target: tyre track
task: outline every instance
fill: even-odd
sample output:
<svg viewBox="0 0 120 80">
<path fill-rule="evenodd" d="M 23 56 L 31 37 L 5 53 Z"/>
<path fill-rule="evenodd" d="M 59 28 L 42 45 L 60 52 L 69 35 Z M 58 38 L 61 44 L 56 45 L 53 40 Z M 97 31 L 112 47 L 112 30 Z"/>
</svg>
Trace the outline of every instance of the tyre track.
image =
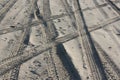
<svg viewBox="0 0 120 80">
<path fill-rule="evenodd" d="M 120 20 L 120 16 L 113 18 L 106 21 L 98 25 L 92 26 L 88 28 L 89 32 L 91 32 L 105 27 L 109 27 L 106 25 L 108 25 Z M 17 27 L 17 26 L 14 28 L 9 28 L 0 30 L 0 35 L 5 34 L 12 32 L 22 30 L 24 29 L 29 25 L 27 24 L 26 23 L 24 27 L 20 26 L 22 27 Z M 34 21 L 30 23 L 30 27 L 35 27 L 40 24 L 44 24 L 43 23 L 42 21 L 35 20 L 37 21 Z M 59 18 L 58 16 L 57 18 L 48 19 L 45 21 L 53 20 Z"/>
<path fill-rule="evenodd" d="M 61 40 L 57 42 L 60 42 Z M 69 36 L 66 36 L 69 37 Z M 68 39 L 68 38 L 67 39 Z M 62 40 L 63 41 L 63 40 Z M 66 41 L 66 40 L 65 41 Z"/>
<path fill-rule="evenodd" d="M 67 1 L 64 0 L 62 1 L 68 14 L 69 15 L 70 19 L 73 19 L 74 20 L 75 19 L 75 16 L 71 15 L 70 13 L 73 12 L 68 3 L 67 3 Z M 93 63 L 92 67 L 91 68 L 92 71 L 91 72 L 93 71 L 94 72 L 94 70 L 92 69 L 92 67 L 94 67 L 94 69 L 96 68 L 96 71 L 97 71 L 97 69 L 95 65 L 95 61 L 92 62 L 89 62 L 90 64 Z M 100 79 L 99 75 L 101 75 L 97 72 L 97 76 L 94 76 L 94 78 L 98 76 L 99 78 L 96 78 L 97 80 Z M 84 45 L 84 48 L 87 49 L 88 46 L 90 45 L 87 45 L 87 44 Z M 88 61 L 91 60 L 92 61 L 92 58 L 91 59 L 89 58 L 89 60 Z M 77 8 L 78 10 L 81 10 Z M 87 50 L 85 50 L 86 52 Z M 88 50 L 89 52 L 90 50 Z M 86 43 L 86 40 L 85 43 Z M 86 46 L 86 48 L 85 47 Z M 78 3 L 78 2 L 77 2 Z M 72 16 L 72 17 L 71 17 Z M 75 23 L 74 24 L 75 24 Z M 83 33 L 84 34 L 84 33 Z M 83 37 L 82 37 L 83 38 Z M 87 46 L 86 45 L 87 45 Z M 88 49 L 89 49 L 89 48 Z M 93 73 L 94 74 L 94 73 Z M 103 76 L 102 77 L 103 77 Z"/>
<path fill-rule="evenodd" d="M 54 25 L 52 21 L 46 22 L 45 20 L 49 18 L 50 18 L 51 15 L 50 8 L 49 0 L 44 0 L 43 3 L 44 4 L 43 7 L 43 16 L 41 15 L 37 5 L 37 2 L 35 6 L 36 6 L 36 11 L 35 9 L 36 13 L 35 11 L 36 14 L 35 15 L 38 20 L 38 21 L 42 21 L 43 22 L 43 26 L 40 28 L 43 30 L 41 30 L 43 34 L 44 38 L 42 39 L 44 46 L 45 47 L 46 47 L 46 43 L 49 43 L 51 40 L 52 39 L 56 37 L 55 29 Z M 55 63 L 53 57 L 53 53 L 52 55 L 51 51 L 55 51 L 56 53 L 56 50 L 54 49 L 56 49 L 54 45 L 51 45 L 54 47 L 50 49 L 52 50 L 46 51 L 48 53 L 45 55 L 48 59 L 47 58 L 48 62 L 47 60 L 48 64 L 48 72 L 50 72 L 49 75 L 51 77 L 55 79 L 55 80 L 59 80 L 59 76 L 56 74 L 58 74 Z"/>
<path fill-rule="evenodd" d="M 55 41 L 56 45 L 59 44 L 69 41 L 79 36 L 78 33 L 70 33 L 72 34 L 68 34 L 62 37 L 56 38 Z M 2 62 L 5 62 L 12 57 L 15 57 L 17 55 L 12 55 L 14 56 L 11 56 L 2 60 L 0 63 L 1 64 L 5 64 Z M 22 51 L 21 53 L 23 53 Z M 53 42 L 54 42 L 54 41 L 53 40 Z M 19 54 L 18 53 L 18 55 L 19 55 Z M 21 55 L 21 54 L 20 53 L 20 55 Z"/>
<path fill-rule="evenodd" d="M 90 32 L 103 28 L 108 26 L 107 25 L 111 24 L 120 20 L 120 16 L 116 16 L 118 17 L 113 18 L 101 23 L 101 24 L 93 26 L 87 29 L 89 29 L 89 33 Z"/>
<path fill-rule="evenodd" d="M 9 71 L 10 70 L 16 67 L 17 66 L 18 66 L 27 61 L 31 59 L 36 56 L 37 56 L 42 53 L 50 49 L 51 49 L 52 46 L 49 44 L 47 44 L 49 45 L 43 48 L 42 47 L 40 51 L 38 51 L 34 48 L 38 48 L 37 47 L 30 49 L 32 50 L 27 51 L 23 54 L 16 55 L 11 57 L 5 61 L 2 62 L 2 64 L 0 64 L 0 75 L 2 75 Z M 39 46 L 38 45 L 38 47 L 39 47 Z M 22 51 L 22 53 L 23 53 L 23 52 Z"/>
<path fill-rule="evenodd" d="M 76 19 L 78 26 L 78 33 L 81 39 L 80 42 L 81 40 L 81 44 L 83 48 L 82 51 L 83 49 L 83 51 L 86 55 L 89 63 L 89 67 L 90 67 L 93 78 L 93 80 L 107 80 L 105 73 L 103 69 L 103 67 L 100 59 L 96 51 L 92 41 L 91 38 L 90 33 L 89 33 L 86 25 L 84 20 L 84 16 L 81 10 L 80 5 L 78 0 L 73 1 L 75 2 L 75 8 L 80 10 L 77 15 Z"/>
<path fill-rule="evenodd" d="M 17 49 L 15 51 L 14 49 L 13 55 L 15 55 L 17 51 L 17 55 L 21 54 L 21 53 L 24 49 L 25 45 L 24 42 L 27 37 L 28 39 L 27 35 L 29 35 L 30 31 L 30 30 L 31 29 L 27 28 L 22 35 L 20 42 L 21 43 L 17 45 Z M 20 67 L 20 64 L 19 66 L 14 68 L 11 72 L 10 80 L 18 80 L 19 71 Z"/>
<path fill-rule="evenodd" d="M 49 66 L 49 70 L 51 74 L 50 74 L 52 78 L 53 76 L 53 79 L 58 80 L 59 80 L 58 70 L 57 70 L 54 59 L 53 58 L 53 57 L 56 52 L 56 45 L 55 47 L 52 43 L 53 48 L 52 46 L 51 50 L 48 51 L 48 55 L 46 56 L 50 56 L 50 60 L 52 61 L 49 61 L 53 64 L 47 64 L 51 66 L 50 68 Z M 46 35 L 46 40 L 44 41 L 49 42 L 51 42 L 53 38 L 54 40 L 57 36 L 55 26 L 53 22 L 51 21 L 48 22 L 44 21 L 46 22 L 46 26 L 44 27 L 46 27 L 44 31 L 46 32 L 44 32 L 45 34 L 43 35 Z M 43 5 L 44 3 L 43 8 L 43 19 L 45 20 L 51 17 L 50 3 L 50 0 L 43 0 Z M 51 51 L 55 51 L 53 53 L 49 52 Z"/>
<path fill-rule="evenodd" d="M 104 0 L 117 12 L 120 16 L 120 8 L 119 8 L 110 0 Z"/>
<path fill-rule="evenodd" d="M 67 0 L 61 0 L 61 2 L 62 2 L 65 9 L 71 21 L 72 25 L 76 30 L 77 28 L 75 22 L 76 22 L 75 19 L 74 13 L 75 13 L 70 7 L 70 6 Z M 79 10 L 79 9 L 78 8 L 78 10 Z"/>
<path fill-rule="evenodd" d="M 32 29 L 28 26 L 30 26 L 29 23 L 31 23 L 32 19 L 31 18 L 31 14 L 33 13 L 33 9 L 34 9 L 32 5 L 32 2 L 30 2 L 31 6 L 30 4 L 28 9 L 29 9 L 28 17 L 29 19 L 28 23 L 27 21 L 24 21 L 28 24 L 26 28 L 25 30 L 24 28 L 24 31 L 18 45 L 17 44 L 17 49 L 14 50 L 13 55 L 17 54 L 16 55 L 22 54 L 21 53 L 24 49 L 26 44 L 27 46 L 29 41 L 30 29 Z M 18 80 L 19 71 L 20 67 L 20 64 L 17 68 L 16 66 L 15 68 L 11 70 L 11 73 L 10 80 Z M 16 52 L 17 52 L 17 53 L 16 54 Z"/>
<path fill-rule="evenodd" d="M 50 19 L 51 15 L 50 4 L 50 0 L 43 0 L 43 5 L 44 3 L 43 8 L 43 16 L 44 20 Z M 51 20 L 47 22 L 46 20 L 46 22 L 48 29 L 49 33 L 51 37 L 50 39 L 57 37 L 58 34 L 57 34 L 55 26 L 52 20 Z"/>
<path fill-rule="evenodd" d="M 119 14 L 119 16 L 116 17 L 112 19 L 108 20 L 104 22 L 99 25 L 95 26 L 94 28 L 89 30 L 90 32 L 100 29 L 104 27 L 107 27 L 105 26 L 115 22 L 120 20 L 120 14 L 120 10 L 113 2 L 109 0 L 104 0 Z"/>
<path fill-rule="evenodd" d="M 111 78 L 113 80 L 120 80 L 120 70 L 116 65 L 114 62 L 107 54 L 95 40 L 94 43 L 96 48 L 99 52 L 99 54 L 102 59 L 101 59 L 106 73 L 108 75 L 108 79 Z"/>
<path fill-rule="evenodd" d="M 68 36 L 67 34 L 65 37 L 61 37 L 56 39 L 54 43 L 54 41 L 50 43 L 47 43 L 46 46 L 42 47 L 38 52 L 37 48 L 40 46 L 34 47 L 32 47 L 29 51 L 25 50 L 27 51 L 24 51 L 24 55 L 22 51 L 21 54 L 16 55 L 12 56 L 11 56 L 8 58 L 7 58 L 1 62 L 0 63 L 0 75 L 3 75 L 4 74 L 15 67 L 20 65 L 29 60 L 43 53 L 44 52 L 45 52 L 51 49 L 52 47 L 53 49 L 53 44 L 55 46 L 70 40 L 74 38 L 70 36 L 71 35 L 75 34 L 73 33 L 74 34 L 69 34 L 70 37 L 69 36 L 67 40 L 66 37 L 66 36 Z M 78 36 L 76 33 L 76 38 Z M 65 38 L 66 40 L 67 41 L 64 40 Z"/>
<path fill-rule="evenodd" d="M 90 7 L 88 8 L 82 9 L 82 11 L 93 10 L 94 9 L 101 8 L 105 7 L 109 5 L 109 3 L 104 3 L 102 4 L 98 4 L 94 7 Z M 113 1 L 114 3 L 118 3 L 120 1 L 115 1 L 117 0 Z"/>
<path fill-rule="evenodd" d="M 94 26 L 91 28 L 89 28 L 89 30 L 90 32 L 100 29 L 104 27 L 106 27 L 106 25 L 113 23 L 119 20 L 120 20 L 120 19 L 119 15 L 118 17 L 116 17 L 104 22 L 99 25 Z M 64 14 L 60 15 L 52 16 L 44 20 L 47 22 L 51 21 L 50 22 L 52 21 L 50 20 L 56 20 L 54 19 L 60 18 L 65 16 L 74 15 L 78 10 L 74 12 L 66 8 L 68 12 L 69 13 L 67 14 L 66 14 L 62 15 Z M 16 28 L 9 28 L 1 30 L 0 31 L 0 35 L 4 34 L 15 31 L 22 30 L 27 27 L 17 27 L 16 25 Z M 43 22 L 41 21 L 32 21 L 34 22 L 30 23 L 31 27 L 41 24 L 43 24 Z M 26 23 L 25 25 L 27 25 Z M 65 4 L 65 3 L 64 2 L 64 4 Z M 107 2 L 107 4 L 108 4 L 108 3 Z M 70 11 L 68 11 L 68 10 L 69 10 Z M 84 10 L 83 9 L 83 11 L 84 11 Z M 54 32 L 55 32 L 55 31 L 54 30 Z"/>
<path fill-rule="evenodd" d="M 63 43 L 73 39 L 78 37 L 78 33 L 76 32 L 74 33 L 65 35 L 65 36 L 58 38 L 56 38 L 56 43 Z"/>
<path fill-rule="evenodd" d="M 102 14 L 105 18 L 109 18 L 108 14 L 107 14 L 103 8 L 98 8 L 98 9 Z M 93 3 L 94 1 L 96 8 L 99 4 L 97 0 L 93 0 Z"/>
<path fill-rule="evenodd" d="M 10 9 L 17 1 L 18 0 L 11 0 L 1 9 L 0 10 L 0 23 L 6 14 Z"/>
</svg>

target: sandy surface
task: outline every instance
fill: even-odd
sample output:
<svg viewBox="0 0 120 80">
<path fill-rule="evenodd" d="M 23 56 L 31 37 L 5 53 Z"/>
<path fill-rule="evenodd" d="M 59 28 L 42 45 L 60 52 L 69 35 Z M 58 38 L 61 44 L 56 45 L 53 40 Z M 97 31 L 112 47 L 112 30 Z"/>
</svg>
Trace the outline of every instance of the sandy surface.
<svg viewBox="0 0 120 80">
<path fill-rule="evenodd" d="M 120 73 L 119 75 L 120 69 L 120 29 L 119 27 L 120 23 L 120 11 L 117 9 L 120 8 L 120 2 L 117 0 L 110 0 L 114 2 L 112 5 L 105 0 L 0 0 L 0 70 L 0 80 L 101 80 L 105 80 L 105 76 L 109 80 L 119 80 Z M 50 45 L 50 49 L 42 52 L 44 53 L 38 53 L 43 49 L 49 47 Z M 2 70 L 4 70 L 11 69 L 7 73 Z M 74 37 L 69 36 L 72 34 L 78 35 Z M 16 61 L 21 64 L 15 65 L 18 63 L 11 63 Z M 60 39 L 60 42 L 59 42 L 55 39 Z M 23 58 L 23 63 L 18 60 L 22 60 Z M 35 54 L 40 54 L 36 56 Z M 10 65 L 8 68 L 8 63 Z M 5 66 L 5 68 L 3 69 L 2 68 Z"/>
</svg>

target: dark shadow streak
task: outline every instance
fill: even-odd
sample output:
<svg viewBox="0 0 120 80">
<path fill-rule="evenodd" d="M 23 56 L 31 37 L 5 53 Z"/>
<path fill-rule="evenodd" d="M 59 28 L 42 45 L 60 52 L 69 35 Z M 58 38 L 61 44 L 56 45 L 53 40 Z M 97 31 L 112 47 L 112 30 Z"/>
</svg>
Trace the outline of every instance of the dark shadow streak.
<svg viewBox="0 0 120 80">
<path fill-rule="evenodd" d="M 80 75 L 79 75 L 77 70 L 75 68 L 71 60 L 71 59 L 64 48 L 65 47 L 61 44 L 60 44 L 58 45 L 57 46 L 57 54 L 62 62 L 62 63 L 68 72 L 71 77 L 71 79 L 69 80 L 81 80 Z"/>
</svg>

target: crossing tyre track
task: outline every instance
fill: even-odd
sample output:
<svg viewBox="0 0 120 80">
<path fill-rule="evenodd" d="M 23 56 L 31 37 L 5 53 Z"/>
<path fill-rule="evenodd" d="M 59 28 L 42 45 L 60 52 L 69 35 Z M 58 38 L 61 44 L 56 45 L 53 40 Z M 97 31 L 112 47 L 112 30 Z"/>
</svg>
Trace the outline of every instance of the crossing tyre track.
<svg viewBox="0 0 120 80">
<path fill-rule="evenodd" d="M 109 0 L 105 0 L 109 6 L 110 5 L 119 15 L 119 16 L 116 17 L 108 20 L 104 22 L 99 25 L 93 27 L 93 30 L 92 28 L 88 30 L 91 32 L 99 29 L 100 29 L 104 27 L 107 27 L 105 26 L 115 22 L 120 20 L 120 10 L 113 2 L 114 1 Z M 95 2 L 97 1 L 95 0 L 94 0 Z"/>
<path fill-rule="evenodd" d="M 27 46 L 29 41 L 26 39 L 29 39 L 30 33 L 31 28 L 29 27 L 32 20 L 31 19 L 31 15 L 33 12 L 33 8 L 32 3 L 29 3 L 32 5 L 29 5 L 29 6 L 28 10 L 29 8 L 28 18 L 26 19 L 29 19 L 27 23 L 27 21 L 25 18 L 26 22 L 25 20 L 26 24 L 29 24 L 25 26 L 27 27 L 23 30 L 23 33 L 19 42 L 19 44 L 17 44 L 17 48 L 14 50 L 13 55 L 17 55 L 21 54 L 25 47 L 26 44 Z M 18 80 L 19 71 L 20 67 L 20 65 L 11 70 L 11 73 L 10 80 Z M 23 27 L 24 27 L 24 26 L 23 25 Z M 16 52 L 17 52 L 17 53 L 16 54 Z"/>
<path fill-rule="evenodd" d="M 88 53 L 87 55 L 89 55 L 88 57 L 88 61 L 91 68 L 91 72 L 93 72 L 93 74 L 95 73 L 97 75 L 93 77 L 95 80 L 100 80 L 101 79 L 101 77 L 103 77 L 103 76 L 100 76 L 101 74 L 98 72 L 98 69 L 97 67 L 96 64 L 95 64 L 96 62 L 93 60 L 94 57 L 93 56 L 89 55 L 89 52 L 87 52 Z M 82 36 L 81 39 L 84 41 L 82 43 L 84 47 L 86 49 L 85 51 L 90 51 L 91 52 L 91 49 L 90 49 L 91 48 L 90 45 L 88 45 L 89 44 L 89 40 L 87 40 L 88 38 L 87 36 L 85 40 L 85 36 L 82 36 L 82 34 L 85 34 L 86 32 L 84 32 L 84 30 L 83 30 L 84 28 L 83 29 L 80 29 L 81 32 L 80 32 L 81 33 L 80 36 Z M 67 3 L 67 0 L 62 0 L 62 2 L 71 20 L 74 20 L 75 21 L 75 16 L 73 14 L 70 13 L 73 12 L 68 3 Z M 76 23 L 74 22 L 74 25 L 73 26 L 74 26 L 74 28 L 78 28 L 76 27 Z M 81 10 L 78 7 L 77 10 Z M 79 2 L 76 2 L 76 3 L 79 3 Z M 83 43 L 85 43 L 84 45 Z M 94 69 L 96 69 L 96 71 Z M 93 57 L 91 58 L 91 57 Z M 93 64 L 91 65 L 91 64 Z M 79 12 L 79 11 L 78 11 Z M 79 14 L 79 13 L 78 13 Z M 80 27 L 80 26 L 79 27 Z M 86 41 L 87 40 L 87 41 Z M 90 53 L 91 54 L 91 53 Z M 93 67 L 94 67 L 94 68 Z"/>
<path fill-rule="evenodd" d="M 43 29 L 43 33 L 45 37 L 46 38 L 42 40 L 46 41 L 44 42 L 45 45 L 43 45 L 45 48 L 38 52 L 34 49 L 33 48 L 33 53 L 36 53 L 34 54 L 22 54 L 23 52 L 24 46 L 25 48 L 25 44 L 24 42 L 27 36 L 29 36 L 30 30 L 31 27 L 27 27 L 32 25 L 31 21 L 28 23 L 27 23 L 25 27 L 13 29 L 6 29 L 3 31 L 2 29 L 0 32 L 1 32 L 0 34 L 5 34 L 2 32 L 7 31 L 6 33 L 19 30 L 24 30 L 24 33 L 23 33 L 20 41 L 18 41 L 19 43 L 17 47 L 14 52 L 21 53 L 14 56 L 10 57 L 3 61 L 2 65 L 0 66 L 1 72 L 0 70 L 0 75 L 7 71 L 7 70 L 12 69 L 12 73 L 11 76 L 11 80 L 17 80 L 18 78 L 19 71 L 20 67 L 20 65 L 31 58 L 40 54 L 39 52 L 46 52 L 47 49 L 48 51 L 48 56 L 50 56 L 50 61 L 49 65 L 53 67 L 50 68 L 50 71 L 54 70 L 52 77 L 53 76 L 55 75 L 55 79 L 58 80 L 59 80 L 58 71 L 57 71 L 55 63 L 54 64 L 53 54 L 50 53 L 52 49 L 55 53 L 55 45 L 56 45 L 63 42 L 69 41 L 69 40 L 74 38 L 78 36 L 76 33 L 72 35 L 67 35 L 64 37 L 56 40 L 57 44 L 52 43 L 47 45 L 47 43 L 46 42 L 50 42 L 52 37 L 48 37 L 49 35 L 49 33 L 55 33 L 55 34 L 50 36 L 56 36 L 55 30 L 53 27 L 49 32 L 48 30 L 50 29 L 45 29 L 49 27 L 54 26 L 51 20 L 48 24 L 46 21 L 48 18 L 48 21 L 51 15 L 47 13 L 50 13 L 50 10 L 48 10 L 49 4 L 49 2 L 48 0 L 44 0 L 43 3 L 43 4 L 48 4 L 47 6 L 45 5 L 44 8 L 44 14 L 43 19 L 40 18 L 41 14 L 37 13 L 36 15 L 36 10 L 37 11 L 39 12 L 38 8 L 34 9 L 35 13 L 33 14 L 37 16 L 38 20 L 38 26 L 41 22 L 44 25 L 42 29 Z M 101 60 L 98 60 L 94 57 L 97 57 L 99 59 L 98 53 L 97 55 L 96 52 L 93 51 L 94 47 L 93 43 L 91 42 L 91 38 L 89 34 L 89 31 L 86 30 L 86 24 L 85 26 L 84 21 L 81 21 L 82 20 L 79 14 L 83 12 L 78 13 L 79 19 L 71 12 L 73 12 L 71 8 L 70 8 L 68 3 L 67 0 L 62 0 L 63 3 L 67 13 L 68 13 L 68 15 L 71 20 L 73 27 L 77 29 L 78 26 L 78 32 L 81 39 L 81 41 L 80 39 L 83 48 L 83 52 L 85 52 L 87 56 L 89 64 L 90 70 L 91 68 L 91 72 L 93 75 L 93 80 L 97 80 L 106 79 L 106 75 L 105 77 L 104 72 L 102 66 L 100 66 L 101 64 Z M 120 76 L 119 73 L 120 73 L 118 69 L 111 59 L 104 54 L 105 55 L 103 55 L 105 59 L 112 68 L 114 74 L 118 74 L 116 75 Z M 35 8 L 37 0 L 36 0 L 32 2 Z M 79 26 L 76 25 L 76 24 L 78 20 L 82 25 L 78 24 Z M 2 13 L 5 13 L 10 9 L 4 9 L 6 10 Z M 75 0 L 75 3 L 79 3 L 79 1 L 77 0 Z M 80 7 L 80 5 L 78 4 L 75 6 Z M 12 61 L 12 57 L 14 57 L 13 62 Z M 99 66 L 97 63 L 98 61 L 100 64 Z M 3 70 L 4 65 L 5 64 L 5 68 Z M 10 66 L 7 68 L 8 64 L 9 64 Z M 118 18 L 115 18 L 115 20 L 117 19 L 118 21 Z M 110 20 L 108 24 L 111 22 Z M 97 67 L 101 67 L 100 69 Z M 32 49 L 31 51 L 28 52 L 32 52 Z M 6 63 L 8 62 L 8 63 L 7 65 Z M 10 65 L 10 64 L 12 63 L 12 65 Z M 80 10 L 82 9 L 77 9 Z M 83 19 L 83 14 L 82 17 Z M 19 67 L 14 67 L 17 66 Z M 0 14 L 2 14 L 1 12 Z M 84 22 L 82 23 L 80 22 Z M 54 46 L 54 50 L 53 48 Z M 101 53 L 103 53 L 102 51 Z M 15 68 L 13 69 L 11 68 Z M 31 14 L 31 11 L 30 12 Z"/>
<path fill-rule="evenodd" d="M 21 53 L 24 49 L 25 45 L 24 42 L 26 38 L 29 38 L 27 37 L 30 32 L 30 28 L 26 28 L 28 29 L 24 30 L 24 32 L 22 36 L 19 44 L 18 43 L 18 48 L 13 52 L 14 56 L 17 51 L 17 55 L 21 54 Z M 19 71 L 20 67 L 20 64 L 19 66 L 14 68 L 11 72 L 11 75 L 10 80 L 18 80 Z"/>
<path fill-rule="evenodd" d="M 43 15 L 41 15 L 41 13 L 36 2 L 38 1 L 36 0 L 35 5 L 33 6 L 37 7 L 35 9 L 36 13 L 35 11 L 34 14 L 35 12 L 34 17 L 35 15 L 37 20 L 42 22 L 43 24 L 43 26 L 41 26 L 41 30 L 44 37 L 41 41 L 43 41 L 43 45 L 44 43 L 43 47 L 46 47 L 47 46 L 46 43 L 49 43 L 53 37 L 54 38 L 56 36 L 54 28 L 54 23 L 53 25 L 52 21 L 48 22 L 44 21 L 49 18 L 50 18 L 51 14 L 50 15 L 51 11 L 50 13 L 50 7 L 49 0 L 44 0 L 43 3 L 44 4 L 43 9 Z M 49 69 L 47 69 L 49 73 L 48 72 L 49 77 L 51 77 L 56 80 L 59 80 L 59 75 L 58 77 L 57 73 L 58 75 L 55 63 L 53 57 L 53 53 L 51 53 L 51 51 L 55 51 L 53 52 L 56 53 L 56 50 L 54 49 L 56 49 L 54 45 L 52 44 L 51 43 L 52 48 L 49 50 L 45 52 L 48 54 L 44 55 L 48 58 L 47 60 L 48 64 L 47 62 L 48 68 Z"/>
<path fill-rule="evenodd" d="M 96 51 L 92 41 L 89 33 L 87 29 L 87 27 L 84 20 L 84 16 L 82 12 L 80 6 L 79 1 L 77 0 L 75 0 L 75 5 L 76 9 L 79 9 L 81 11 L 79 11 L 77 15 L 76 13 L 77 18 L 76 16 L 76 20 L 78 23 L 78 33 L 81 39 L 80 41 L 83 48 L 84 49 L 82 49 L 84 53 L 85 51 L 88 60 L 90 69 L 93 76 L 93 80 L 102 80 L 100 79 L 106 80 L 107 79 L 105 73 L 100 59 L 98 55 L 97 51 Z M 97 64 L 98 63 L 100 64 Z"/>
<path fill-rule="evenodd" d="M 50 43 L 47 43 L 45 47 L 42 48 L 38 51 L 35 49 L 39 47 L 39 46 L 31 48 L 31 50 L 27 51 L 25 51 L 24 55 L 22 51 L 21 54 L 17 55 L 11 56 L 10 57 L 6 59 L 1 62 L 0 63 L 0 75 L 3 75 L 8 71 L 16 67 L 17 66 L 18 66 L 31 59 L 43 53 L 44 52 L 45 52 L 51 49 L 52 47 L 53 49 L 53 44 L 55 46 L 70 40 L 74 38 L 73 37 L 72 38 L 71 35 L 74 35 L 75 39 L 78 35 L 75 33 L 67 35 L 66 35 L 65 37 L 57 38 L 55 41 L 54 43 L 54 41 Z M 66 37 L 67 36 L 67 37 L 70 36 L 70 37 L 69 37 L 70 38 L 66 40 Z M 9 68 L 8 66 L 9 64 Z"/>
</svg>

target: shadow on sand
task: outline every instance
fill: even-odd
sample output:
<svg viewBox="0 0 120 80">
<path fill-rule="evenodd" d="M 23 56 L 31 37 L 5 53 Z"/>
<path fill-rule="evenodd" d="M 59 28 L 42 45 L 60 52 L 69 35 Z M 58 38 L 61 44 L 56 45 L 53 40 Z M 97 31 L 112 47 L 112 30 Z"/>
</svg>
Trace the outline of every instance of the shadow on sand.
<svg viewBox="0 0 120 80">
<path fill-rule="evenodd" d="M 64 65 L 65 69 L 67 70 L 71 77 L 71 79 L 69 80 L 81 80 L 80 75 L 79 75 L 77 70 L 75 68 L 71 60 L 71 59 L 64 48 L 65 47 L 61 44 L 60 43 L 57 47 L 57 54 L 61 60 L 63 65 Z"/>
</svg>

